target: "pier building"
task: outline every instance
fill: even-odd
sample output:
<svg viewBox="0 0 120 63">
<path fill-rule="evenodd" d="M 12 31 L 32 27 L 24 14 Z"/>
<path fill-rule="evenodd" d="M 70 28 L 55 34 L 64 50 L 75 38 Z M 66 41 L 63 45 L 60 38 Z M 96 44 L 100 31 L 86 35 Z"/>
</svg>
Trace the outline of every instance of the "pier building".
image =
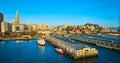
<svg viewBox="0 0 120 63">
<path fill-rule="evenodd" d="M 116 50 L 120 51 L 120 43 L 119 39 L 115 39 L 113 40 L 112 38 L 112 40 L 104 38 L 99 37 L 99 38 L 87 36 L 81 35 L 74 35 L 70 36 L 70 38 L 76 40 L 85 42 L 94 44 L 98 46 L 104 47 L 110 49 Z"/>
<path fill-rule="evenodd" d="M 98 51 L 94 48 L 91 48 L 87 46 L 79 44 L 74 44 L 66 42 L 65 41 L 52 36 L 49 36 L 44 38 L 49 41 L 52 45 L 59 47 L 60 47 L 68 54 L 75 59 L 88 57 L 97 56 L 98 55 Z"/>
</svg>

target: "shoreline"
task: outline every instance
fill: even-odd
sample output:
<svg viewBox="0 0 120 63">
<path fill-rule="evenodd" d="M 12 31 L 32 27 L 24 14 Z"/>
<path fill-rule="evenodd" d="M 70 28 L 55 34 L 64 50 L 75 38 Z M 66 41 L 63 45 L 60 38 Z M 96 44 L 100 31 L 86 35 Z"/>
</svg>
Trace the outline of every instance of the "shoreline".
<svg viewBox="0 0 120 63">
<path fill-rule="evenodd" d="M 4 41 L 15 40 L 24 40 L 22 41 L 29 40 L 36 40 L 38 38 L 0 38 L 0 41 Z"/>
</svg>

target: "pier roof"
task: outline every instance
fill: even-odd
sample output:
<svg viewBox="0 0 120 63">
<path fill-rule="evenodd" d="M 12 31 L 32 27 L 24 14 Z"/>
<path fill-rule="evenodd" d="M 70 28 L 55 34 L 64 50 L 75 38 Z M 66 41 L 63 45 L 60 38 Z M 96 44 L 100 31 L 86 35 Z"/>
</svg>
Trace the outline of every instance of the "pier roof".
<svg viewBox="0 0 120 63">
<path fill-rule="evenodd" d="M 72 35 L 79 38 L 89 39 L 92 40 L 97 40 L 102 42 L 106 42 L 113 43 L 120 44 L 120 39 L 115 39 L 105 38 L 104 36 L 102 37 L 98 37 L 100 38 L 91 36 L 81 35 Z"/>
<path fill-rule="evenodd" d="M 57 37 L 53 37 L 61 41 L 61 43 L 67 46 L 76 50 L 80 50 L 84 48 L 88 47 L 88 46 L 80 44 L 74 44 L 66 41 L 61 38 Z"/>
</svg>

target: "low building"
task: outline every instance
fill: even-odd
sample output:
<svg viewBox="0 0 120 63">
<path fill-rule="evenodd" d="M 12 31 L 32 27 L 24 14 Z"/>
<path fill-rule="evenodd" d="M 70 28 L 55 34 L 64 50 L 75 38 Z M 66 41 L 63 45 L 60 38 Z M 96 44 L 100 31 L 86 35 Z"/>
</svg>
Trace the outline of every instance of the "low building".
<svg viewBox="0 0 120 63">
<path fill-rule="evenodd" d="M 38 31 L 38 35 L 39 33 L 46 34 L 51 34 L 53 32 L 51 31 Z"/>
<path fill-rule="evenodd" d="M 32 38 L 31 35 L 23 35 L 20 37 L 25 38 Z"/>
</svg>

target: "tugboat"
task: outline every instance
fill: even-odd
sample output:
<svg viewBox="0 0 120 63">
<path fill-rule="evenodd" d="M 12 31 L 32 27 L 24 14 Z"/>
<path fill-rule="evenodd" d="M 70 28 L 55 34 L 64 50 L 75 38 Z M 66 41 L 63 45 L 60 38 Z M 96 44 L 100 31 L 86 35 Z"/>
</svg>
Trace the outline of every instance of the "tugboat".
<svg viewBox="0 0 120 63">
<path fill-rule="evenodd" d="M 38 44 L 42 46 L 44 46 L 46 42 L 45 41 L 43 38 L 39 38 L 37 41 Z"/>
<path fill-rule="evenodd" d="M 63 52 L 62 48 L 58 47 L 54 49 L 60 54 L 63 55 L 64 54 L 64 50 Z"/>
</svg>

